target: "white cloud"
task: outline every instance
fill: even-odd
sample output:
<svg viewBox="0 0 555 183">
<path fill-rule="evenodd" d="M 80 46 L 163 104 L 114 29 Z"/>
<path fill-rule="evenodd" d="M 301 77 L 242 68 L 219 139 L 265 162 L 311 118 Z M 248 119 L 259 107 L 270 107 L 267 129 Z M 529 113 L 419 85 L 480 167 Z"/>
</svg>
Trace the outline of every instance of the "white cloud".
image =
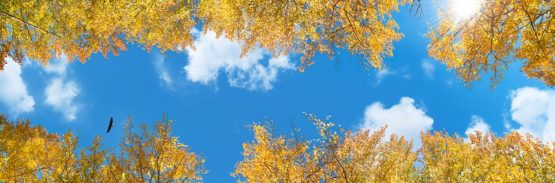
<svg viewBox="0 0 555 183">
<path fill-rule="evenodd" d="M 261 63 L 268 54 L 264 49 L 256 48 L 252 50 L 242 58 L 241 55 L 241 43 L 230 40 L 222 36 L 218 38 L 213 31 L 209 31 L 204 34 L 199 35 L 198 31 L 192 31 L 193 36 L 197 38 L 194 44 L 194 49 L 189 47 L 185 49 L 189 56 L 189 64 L 184 67 L 187 77 L 191 81 L 206 84 L 216 81 L 221 71 L 225 72 L 227 76 L 229 84 L 234 87 L 245 88 L 251 90 L 268 90 L 272 89 L 274 83 L 277 78 L 279 71 L 294 69 L 294 65 L 289 62 L 288 56 L 283 56 L 269 59 L 269 63 L 265 65 Z"/>
<path fill-rule="evenodd" d="M 46 98 L 45 103 L 53 107 L 57 111 L 63 113 L 66 120 L 71 121 L 76 120 L 76 113 L 78 112 L 78 108 L 74 101 L 75 97 L 79 94 L 79 90 L 75 82 L 71 81 L 65 82 L 60 78 L 53 78 L 49 83 L 45 91 Z"/>
<path fill-rule="evenodd" d="M 154 63 L 155 69 L 157 73 L 159 78 L 165 85 L 165 86 L 170 87 L 172 86 L 174 81 L 173 80 L 168 71 L 167 67 L 164 63 L 164 56 L 159 53 L 158 53 L 154 56 L 156 57 Z"/>
<path fill-rule="evenodd" d="M 427 59 L 425 59 L 421 61 L 421 66 L 423 71 L 425 75 L 428 79 L 432 79 L 434 78 L 435 66 L 433 62 Z"/>
<path fill-rule="evenodd" d="M 67 71 L 68 59 L 66 55 L 60 55 L 62 56 L 58 59 L 54 59 L 51 63 L 50 61 L 46 67 L 44 67 L 44 69 L 45 71 L 50 74 L 54 74 L 62 76 L 65 76 Z"/>
<path fill-rule="evenodd" d="M 12 58 L 7 57 L 6 59 L 7 63 L 4 67 L 4 71 L 0 71 L 0 101 L 4 103 L 8 106 L 10 111 L 16 113 L 30 112 L 34 110 L 35 101 L 33 97 L 28 94 L 27 88 L 21 76 L 22 71 L 21 66 L 14 62 Z"/>
<path fill-rule="evenodd" d="M 375 130 L 387 125 L 386 136 L 390 136 L 392 134 L 402 135 L 406 138 L 414 141 L 415 148 L 419 148 L 421 145 L 420 136 L 420 132 L 431 130 L 433 123 L 433 119 L 427 115 L 423 109 L 419 108 L 414 105 L 414 99 L 407 97 L 402 97 L 400 103 L 395 105 L 390 108 L 384 108 L 383 104 L 376 102 L 366 108 L 363 121 L 361 128 L 366 129 Z"/>
<path fill-rule="evenodd" d="M 376 73 L 376 80 L 377 84 L 380 84 L 382 82 L 384 78 L 388 76 L 394 75 L 397 73 L 390 70 L 389 69 L 384 67 L 385 68 L 383 68 Z"/>
<path fill-rule="evenodd" d="M 523 87 L 511 92 L 511 118 L 521 126 L 513 130 L 523 133 L 529 133 L 538 137 L 547 142 L 555 141 L 555 90 L 541 90 L 537 88 Z"/>
<path fill-rule="evenodd" d="M 490 126 L 486 123 L 484 119 L 479 116 L 475 115 L 474 114 L 471 118 L 471 122 L 469 126 L 465 132 L 465 134 L 467 137 L 471 134 L 473 134 L 477 131 L 482 132 L 480 133 L 485 134 L 490 133 Z"/>
<path fill-rule="evenodd" d="M 78 95 L 80 91 L 78 86 L 75 81 L 67 79 L 66 75 L 68 71 L 68 61 L 67 56 L 63 55 L 58 59 L 54 59 L 47 68 L 43 68 L 46 72 L 54 76 L 48 81 L 47 86 L 45 90 L 45 104 L 50 106 L 56 111 L 62 113 L 67 121 L 74 121 L 77 117 L 77 113 L 79 110 L 78 104 L 75 101 L 75 99 Z"/>
</svg>

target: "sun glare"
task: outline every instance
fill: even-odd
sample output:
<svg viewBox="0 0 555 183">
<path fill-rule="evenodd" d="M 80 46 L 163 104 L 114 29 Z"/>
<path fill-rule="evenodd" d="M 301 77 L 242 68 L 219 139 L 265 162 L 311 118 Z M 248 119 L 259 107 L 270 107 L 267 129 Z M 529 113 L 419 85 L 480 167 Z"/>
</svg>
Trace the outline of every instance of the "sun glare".
<svg viewBox="0 0 555 183">
<path fill-rule="evenodd" d="M 476 14 L 480 9 L 482 4 L 482 0 L 450 0 L 450 8 L 452 12 L 453 13 L 454 13 L 458 21 L 462 21 L 470 18 Z"/>
</svg>

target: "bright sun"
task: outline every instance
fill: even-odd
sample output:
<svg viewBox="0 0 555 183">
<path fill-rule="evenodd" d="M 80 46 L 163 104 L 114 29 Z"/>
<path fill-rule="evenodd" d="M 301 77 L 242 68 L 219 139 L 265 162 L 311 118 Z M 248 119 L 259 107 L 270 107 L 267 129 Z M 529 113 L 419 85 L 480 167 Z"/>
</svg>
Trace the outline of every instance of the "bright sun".
<svg viewBox="0 0 555 183">
<path fill-rule="evenodd" d="M 482 1 L 480 0 L 450 0 L 450 8 L 453 14 L 454 12 L 458 21 L 462 21 L 472 17 L 473 16 L 479 11 L 482 5 Z"/>
</svg>

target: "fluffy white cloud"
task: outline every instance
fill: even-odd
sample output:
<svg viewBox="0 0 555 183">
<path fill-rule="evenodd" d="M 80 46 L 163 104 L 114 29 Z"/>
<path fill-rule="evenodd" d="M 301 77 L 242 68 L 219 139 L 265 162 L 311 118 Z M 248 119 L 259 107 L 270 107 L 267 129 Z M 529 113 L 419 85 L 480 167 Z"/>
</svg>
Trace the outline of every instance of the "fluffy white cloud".
<svg viewBox="0 0 555 183">
<path fill-rule="evenodd" d="M 165 85 L 165 86 L 170 87 L 172 86 L 174 81 L 173 80 L 168 71 L 167 67 L 164 63 L 164 56 L 158 53 L 155 57 L 156 57 L 154 63 L 155 69 L 157 73 L 159 78 Z"/>
<path fill-rule="evenodd" d="M 8 106 L 10 111 L 16 113 L 30 112 L 34 110 L 35 101 L 33 97 L 28 94 L 27 88 L 21 76 L 22 71 L 21 66 L 16 63 L 10 58 L 6 58 L 7 63 L 4 67 L 4 71 L 0 71 L 0 101 L 4 103 Z"/>
<path fill-rule="evenodd" d="M 360 128 L 366 129 L 375 130 L 387 125 L 386 136 L 390 136 L 392 134 L 402 135 L 409 139 L 414 140 L 415 148 L 421 147 L 420 136 L 420 132 L 431 130 L 433 123 L 433 119 L 427 115 L 423 109 L 419 108 L 414 105 L 414 99 L 407 97 L 402 97 L 400 103 L 395 105 L 390 108 L 384 108 L 383 104 L 376 102 L 368 106 L 365 111 L 363 122 Z"/>
<path fill-rule="evenodd" d="M 475 133 L 477 131 L 482 132 L 480 133 L 485 134 L 490 133 L 490 126 L 486 123 L 484 119 L 479 116 L 473 115 L 471 118 L 471 122 L 469 126 L 465 132 L 465 134 L 467 137 L 471 134 Z"/>
<path fill-rule="evenodd" d="M 75 97 L 79 94 L 79 90 L 75 82 L 71 81 L 65 82 L 60 78 L 53 78 L 49 83 L 45 91 L 46 98 L 45 103 L 53 107 L 57 111 L 63 113 L 66 120 L 71 121 L 76 120 L 76 114 L 78 111 L 78 107 L 74 101 Z"/>
<path fill-rule="evenodd" d="M 48 73 L 54 75 L 48 82 L 45 91 L 45 104 L 50 106 L 56 111 L 62 113 L 67 121 L 74 121 L 77 117 L 77 113 L 79 110 L 78 104 L 75 101 L 75 99 L 78 95 L 80 91 L 78 86 L 75 81 L 66 78 L 66 74 L 68 70 L 68 62 L 67 57 L 63 55 L 58 59 L 53 60 L 47 68 L 43 69 Z"/>
<path fill-rule="evenodd" d="M 513 130 L 523 133 L 529 133 L 536 136 L 546 142 L 555 141 L 555 91 L 551 90 L 541 90 L 537 88 L 523 87 L 511 92 L 511 118 L 521 126 Z"/>
<path fill-rule="evenodd" d="M 435 70 L 435 66 L 433 62 L 429 60 L 425 59 L 421 61 L 421 66 L 424 73 L 427 78 L 432 79 L 433 79 Z"/>
<path fill-rule="evenodd" d="M 227 76 L 230 85 L 236 87 L 245 88 L 251 90 L 269 90 L 273 88 L 273 83 L 277 78 L 278 72 L 282 70 L 287 70 L 294 69 L 294 65 L 289 62 L 288 56 L 283 56 L 269 59 L 267 66 L 261 63 L 264 59 L 264 57 L 269 55 L 264 49 L 256 48 L 251 51 L 243 57 L 241 57 L 241 43 L 230 40 L 222 36 L 218 38 L 213 31 L 209 31 L 204 34 L 195 36 L 197 38 L 194 42 L 194 49 L 189 47 L 184 50 L 188 53 L 189 59 L 189 64 L 184 67 L 187 77 L 191 81 L 206 84 L 216 81 L 221 71 L 225 72 Z M 193 31 L 193 34 L 201 34 L 197 31 Z"/>
</svg>

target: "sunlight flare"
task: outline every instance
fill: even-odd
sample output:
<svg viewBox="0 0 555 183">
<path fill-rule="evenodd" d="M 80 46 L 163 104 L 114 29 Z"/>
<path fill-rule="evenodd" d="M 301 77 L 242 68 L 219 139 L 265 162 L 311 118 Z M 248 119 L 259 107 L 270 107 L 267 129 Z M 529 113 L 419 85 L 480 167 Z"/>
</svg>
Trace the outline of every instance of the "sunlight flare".
<svg viewBox="0 0 555 183">
<path fill-rule="evenodd" d="M 450 0 L 449 5 L 450 3 L 450 8 L 451 12 L 455 15 L 457 21 L 462 21 L 468 19 L 472 17 L 478 13 L 482 5 L 482 0 Z"/>
</svg>

